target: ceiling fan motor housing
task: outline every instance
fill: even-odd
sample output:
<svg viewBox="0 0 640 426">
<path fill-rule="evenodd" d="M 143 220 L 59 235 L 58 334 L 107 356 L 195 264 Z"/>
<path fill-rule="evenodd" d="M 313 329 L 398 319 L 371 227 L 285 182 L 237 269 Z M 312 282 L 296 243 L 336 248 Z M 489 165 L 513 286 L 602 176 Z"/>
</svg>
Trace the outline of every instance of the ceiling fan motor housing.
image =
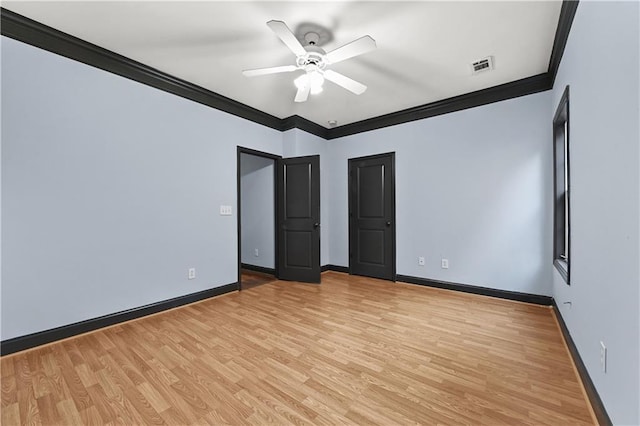
<svg viewBox="0 0 640 426">
<path fill-rule="evenodd" d="M 304 69 L 307 69 L 307 67 L 311 67 L 321 70 L 325 68 L 328 62 L 325 59 L 325 51 L 321 48 L 317 46 L 313 45 L 308 45 L 304 47 L 307 52 L 305 55 L 298 56 L 296 60 L 297 66 Z"/>
<path fill-rule="evenodd" d="M 314 32 L 309 32 L 305 34 L 304 38 L 308 45 L 317 45 L 320 39 L 320 35 Z"/>
</svg>

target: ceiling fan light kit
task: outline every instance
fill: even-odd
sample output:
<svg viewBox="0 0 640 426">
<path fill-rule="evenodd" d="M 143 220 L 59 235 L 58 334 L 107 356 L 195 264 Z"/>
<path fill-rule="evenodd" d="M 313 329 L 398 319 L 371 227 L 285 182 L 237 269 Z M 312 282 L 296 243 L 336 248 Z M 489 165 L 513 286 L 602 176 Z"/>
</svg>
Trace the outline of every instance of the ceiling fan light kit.
<svg viewBox="0 0 640 426">
<path fill-rule="evenodd" d="M 290 72 L 301 70 L 305 72 L 294 80 L 297 91 L 294 102 L 305 102 L 310 94 L 318 94 L 322 92 L 325 79 L 357 95 L 363 94 L 367 87 L 363 84 L 327 68 L 332 64 L 369 52 L 376 48 L 375 40 L 369 36 L 362 37 L 327 53 L 316 44 L 320 38 L 317 33 L 311 32 L 305 34 L 304 38 L 307 43 L 306 47 L 302 45 L 283 21 L 272 20 L 266 23 L 281 40 L 296 56 L 296 65 L 288 65 L 266 68 L 244 70 L 243 74 L 248 77 L 279 73 Z"/>
<path fill-rule="evenodd" d="M 323 76 L 320 72 L 316 70 L 311 70 L 313 71 L 308 71 L 294 80 L 294 84 L 298 89 L 302 89 L 308 85 L 310 89 L 310 93 L 315 95 L 321 93 L 323 89 L 323 85 L 325 80 Z"/>
</svg>

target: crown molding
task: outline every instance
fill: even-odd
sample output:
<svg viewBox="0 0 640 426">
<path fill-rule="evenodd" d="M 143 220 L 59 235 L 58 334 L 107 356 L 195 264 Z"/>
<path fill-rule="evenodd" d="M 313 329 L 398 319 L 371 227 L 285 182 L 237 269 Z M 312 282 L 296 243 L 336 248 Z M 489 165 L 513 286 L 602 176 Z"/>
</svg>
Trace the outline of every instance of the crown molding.
<svg viewBox="0 0 640 426">
<path fill-rule="evenodd" d="M 548 71 L 551 88 L 553 86 L 568 39 L 571 27 L 578 7 L 579 1 L 577 0 L 564 0 L 562 4 L 559 20 L 555 35 Z"/>
<path fill-rule="evenodd" d="M 328 140 L 458 111 L 552 89 L 578 5 L 578 1 L 564 0 L 561 10 L 548 70 L 548 72 L 504 84 L 384 115 L 329 129 L 296 115 L 282 119 L 158 70 L 3 8 L 0 8 L 0 31 L 2 35 L 48 51 L 124 77 L 158 89 L 234 115 L 279 131 L 284 131 L 296 128 Z"/>
<path fill-rule="evenodd" d="M 48 51 L 156 88 L 266 126 L 277 130 L 281 128 L 282 120 L 276 117 L 236 101 L 123 56 L 28 18 L 6 9 L 1 8 L 0 34 Z"/>
<path fill-rule="evenodd" d="M 327 140 L 325 139 L 329 139 L 329 134 L 330 130 L 300 116 L 296 115 L 282 119 L 280 131 L 284 131 L 289 130 L 295 128 L 302 130 Z"/>
<path fill-rule="evenodd" d="M 550 89 L 547 72 L 538 75 L 462 95 L 380 116 L 330 129 L 328 139 L 333 139 L 364 132 L 414 121 L 497 102 L 548 90 Z"/>
</svg>

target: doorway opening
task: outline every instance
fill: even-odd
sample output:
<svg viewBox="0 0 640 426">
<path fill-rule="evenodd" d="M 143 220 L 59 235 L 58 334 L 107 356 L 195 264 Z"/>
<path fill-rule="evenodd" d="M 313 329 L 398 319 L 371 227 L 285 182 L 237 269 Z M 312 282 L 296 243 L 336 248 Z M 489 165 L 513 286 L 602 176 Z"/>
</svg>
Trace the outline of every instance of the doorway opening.
<svg viewBox="0 0 640 426">
<path fill-rule="evenodd" d="M 238 284 L 241 291 L 274 281 L 278 276 L 277 194 L 278 161 L 281 157 L 272 154 L 241 147 L 237 148 L 237 181 L 238 261 Z"/>
<path fill-rule="evenodd" d="M 284 158 L 276 155 L 241 147 L 237 147 L 237 179 L 238 281 L 240 290 L 270 282 L 276 279 L 313 283 L 320 283 L 320 171 L 318 155 Z"/>
</svg>

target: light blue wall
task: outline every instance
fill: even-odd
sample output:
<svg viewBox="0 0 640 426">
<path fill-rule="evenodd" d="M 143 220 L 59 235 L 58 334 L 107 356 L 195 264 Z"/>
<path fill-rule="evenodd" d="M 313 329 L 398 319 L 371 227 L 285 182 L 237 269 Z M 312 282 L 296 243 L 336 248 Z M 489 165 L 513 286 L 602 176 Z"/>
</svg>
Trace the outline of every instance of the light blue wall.
<svg viewBox="0 0 640 426">
<path fill-rule="evenodd" d="M 554 270 L 553 293 L 582 358 L 614 424 L 636 425 L 640 423 L 640 336 L 640 301 L 640 206 L 640 136 L 639 125 L 640 33 L 639 4 L 635 2 L 585 2 L 579 4 L 555 84 L 548 119 L 550 121 L 566 85 L 570 85 L 570 150 L 571 286 L 567 286 Z M 602 372 L 600 365 L 600 340 L 608 347 L 607 373 Z"/>
<path fill-rule="evenodd" d="M 242 202 L 241 219 L 241 255 L 242 263 L 274 269 L 275 265 L 275 201 L 274 184 L 275 160 L 247 154 L 241 154 L 241 198 Z M 259 250 L 257 257 L 255 250 Z"/>
<path fill-rule="evenodd" d="M 349 158 L 394 151 L 396 155 L 396 195 L 397 269 L 398 274 L 543 295 L 551 295 L 550 234 L 551 225 L 549 189 L 551 185 L 551 128 L 548 115 L 551 94 L 547 92 L 328 141 L 327 155 L 329 167 L 331 242 L 331 263 L 348 266 L 348 212 L 347 171 Z M 441 269 L 441 256 L 449 259 L 450 269 Z M 426 266 L 418 266 L 418 256 L 425 256 Z"/>
<path fill-rule="evenodd" d="M 236 184 L 236 145 L 282 154 L 282 133 L 126 79 L 3 37 L 2 42 L 2 335 L 3 340 L 219 286 L 237 281 Z M 234 216 L 219 216 L 219 205 L 233 205 Z M 197 279 L 187 280 L 187 268 L 196 267 Z"/>
</svg>

